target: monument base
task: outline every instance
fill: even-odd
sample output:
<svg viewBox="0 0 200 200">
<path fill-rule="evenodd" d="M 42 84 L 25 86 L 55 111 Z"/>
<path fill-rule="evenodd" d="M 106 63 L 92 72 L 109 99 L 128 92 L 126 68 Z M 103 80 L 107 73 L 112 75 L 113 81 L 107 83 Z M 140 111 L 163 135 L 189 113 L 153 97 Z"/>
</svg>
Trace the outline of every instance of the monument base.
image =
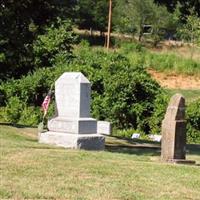
<svg viewBox="0 0 200 200">
<path fill-rule="evenodd" d="M 178 159 L 170 159 L 172 160 L 167 160 L 167 162 L 177 164 L 183 164 L 194 165 L 196 162 L 192 160 Z"/>
<path fill-rule="evenodd" d="M 54 145 L 66 148 L 78 149 L 93 150 L 104 150 L 105 144 L 105 137 L 101 135 L 97 134 L 75 134 L 56 132 L 49 131 L 47 132 L 41 133 L 39 136 L 39 143 L 51 144 Z"/>
</svg>

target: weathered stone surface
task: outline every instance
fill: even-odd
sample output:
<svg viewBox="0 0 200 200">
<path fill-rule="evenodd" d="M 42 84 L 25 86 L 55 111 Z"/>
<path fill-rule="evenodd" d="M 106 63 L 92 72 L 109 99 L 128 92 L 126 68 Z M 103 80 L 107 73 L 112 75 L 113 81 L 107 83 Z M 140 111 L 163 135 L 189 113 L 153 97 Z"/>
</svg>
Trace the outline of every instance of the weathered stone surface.
<svg viewBox="0 0 200 200">
<path fill-rule="evenodd" d="M 49 131 L 45 133 L 41 133 L 39 141 L 41 143 L 54 145 L 66 148 L 80 149 L 91 150 L 104 150 L 105 145 L 105 139 L 102 135 L 96 134 L 68 134 L 60 132 L 53 132 Z"/>
<path fill-rule="evenodd" d="M 68 118 L 89 118 L 90 116 L 90 98 L 91 88 L 90 83 L 88 80 L 82 73 L 78 72 L 72 72 L 68 73 L 64 73 L 55 83 L 55 92 L 56 104 L 58 112 L 58 116 Z"/>
<path fill-rule="evenodd" d="M 57 116 L 53 118 L 48 121 L 48 126 L 49 132 L 42 133 L 39 138 L 39 142 L 43 143 L 52 144 L 69 148 L 73 148 L 95 150 L 103 150 L 104 146 L 105 138 L 101 135 L 97 134 L 97 121 L 90 117 L 90 98 L 91 88 L 90 83 L 86 77 L 82 73 L 78 72 L 68 72 L 70 73 L 65 73 L 56 81 L 55 86 L 55 94 L 56 104 Z"/>
<path fill-rule="evenodd" d="M 48 129 L 52 131 L 59 132 L 69 133 L 74 134 L 93 134 L 97 132 L 97 122 L 95 119 L 91 118 L 76 118 L 78 119 L 57 117 L 48 121 Z"/>
<path fill-rule="evenodd" d="M 185 160 L 186 156 L 186 130 L 185 109 L 185 100 L 183 96 L 179 94 L 175 94 L 171 99 L 166 112 L 165 117 L 162 123 L 162 135 L 161 156 L 161 160 L 164 161 L 168 162 L 172 162 L 176 160 L 176 163 L 178 163 L 177 160 Z"/>
<path fill-rule="evenodd" d="M 106 121 L 98 121 L 97 124 L 97 133 L 101 134 L 110 135 L 111 133 L 111 123 Z"/>
</svg>

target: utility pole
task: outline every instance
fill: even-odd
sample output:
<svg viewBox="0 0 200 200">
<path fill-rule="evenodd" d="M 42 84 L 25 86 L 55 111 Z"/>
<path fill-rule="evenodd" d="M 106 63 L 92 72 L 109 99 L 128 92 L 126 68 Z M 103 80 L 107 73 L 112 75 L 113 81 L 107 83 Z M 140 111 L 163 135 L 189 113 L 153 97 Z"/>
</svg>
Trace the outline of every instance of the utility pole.
<svg viewBox="0 0 200 200">
<path fill-rule="evenodd" d="M 112 16 L 112 0 L 109 0 L 109 12 L 108 25 L 107 40 L 107 51 L 109 49 L 110 45 L 110 34 L 111 30 Z"/>
</svg>

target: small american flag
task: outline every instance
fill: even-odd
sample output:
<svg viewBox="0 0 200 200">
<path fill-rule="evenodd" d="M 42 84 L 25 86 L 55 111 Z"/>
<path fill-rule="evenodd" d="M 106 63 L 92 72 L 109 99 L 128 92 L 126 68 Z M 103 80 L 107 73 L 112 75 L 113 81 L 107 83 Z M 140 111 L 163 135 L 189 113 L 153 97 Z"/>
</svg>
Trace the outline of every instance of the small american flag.
<svg viewBox="0 0 200 200">
<path fill-rule="evenodd" d="M 48 109 L 51 99 L 51 91 L 50 91 L 45 98 L 42 104 L 42 109 L 44 112 L 44 116 L 46 116 Z"/>
</svg>

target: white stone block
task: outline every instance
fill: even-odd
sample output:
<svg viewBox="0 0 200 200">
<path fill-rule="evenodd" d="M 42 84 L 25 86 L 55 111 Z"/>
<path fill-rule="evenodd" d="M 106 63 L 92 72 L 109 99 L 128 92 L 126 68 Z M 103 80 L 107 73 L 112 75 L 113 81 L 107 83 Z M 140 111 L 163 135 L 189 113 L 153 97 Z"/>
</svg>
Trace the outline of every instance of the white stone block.
<svg viewBox="0 0 200 200">
<path fill-rule="evenodd" d="M 140 138 L 140 134 L 138 133 L 133 133 L 131 137 L 132 139 L 136 139 Z"/>
<path fill-rule="evenodd" d="M 161 135 L 149 135 L 149 138 L 153 141 L 160 142 L 162 137 Z"/>
<path fill-rule="evenodd" d="M 104 150 L 105 137 L 97 133 L 97 121 L 90 117 L 90 98 L 91 88 L 90 83 L 86 77 L 82 73 L 78 72 L 66 72 L 56 81 L 55 86 L 55 96 L 56 104 L 57 116 L 53 118 L 48 121 L 48 127 L 49 131 L 45 133 L 41 133 L 39 137 L 39 142 L 42 143 L 51 144 L 68 148 L 72 148 L 94 150 Z M 110 133 L 110 126 L 108 122 L 103 127 L 101 132 L 106 134 Z"/>
<path fill-rule="evenodd" d="M 101 135 L 97 134 L 75 134 L 56 132 L 52 132 L 48 131 L 50 132 L 41 133 L 39 138 L 39 142 L 42 143 L 46 144 L 50 144 L 66 148 L 80 149 L 91 150 L 104 150 L 105 146 L 105 137 Z"/>
<path fill-rule="evenodd" d="M 57 117 L 48 121 L 48 128 L 50 131 L 67 133 L 78 134 L 92 134 L 97 133 L 97 122 L 95 119 L 91 118 L 76 118 L 78 119 L 69 118 Z"/>
<path fill-rule="evenodd" d="M 68 72 L 70 73 L 65 73 L 56 81 L 55 86 L 55 94 L 56 104 L 58 112 L 59 117 L 74 118 L 84 117 L 86 118 L 90 117 L 90 97 L 91 89 L 90 82 L 84 77 L 82 73 L 78 72 Z"/>
<path fill-rule="evenodd" d="M 106 121 L 98 121 L 97 124 L 97 133 L 101 134 L 110 135 L 111 133 L 111 128 L 112 130 L 111 125 L 111 123 Z"/>
</svg>

